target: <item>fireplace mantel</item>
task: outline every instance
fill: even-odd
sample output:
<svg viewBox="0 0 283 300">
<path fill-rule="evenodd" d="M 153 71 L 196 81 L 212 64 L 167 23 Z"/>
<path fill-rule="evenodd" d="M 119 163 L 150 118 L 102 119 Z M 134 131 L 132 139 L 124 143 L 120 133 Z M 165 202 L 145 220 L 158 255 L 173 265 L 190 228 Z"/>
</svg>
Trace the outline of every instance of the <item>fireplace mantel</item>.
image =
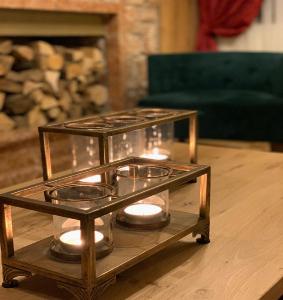
<svg viewBox="0 0 283 300">
<path fill-rule="evenodd" d="M 94 1 L 78 0 L 47 0 L 43 1 L 33 0 L 12 0 L 14 1 L 6 0 L 2 0 L 0 4 L 0 9 L 17 9 L 36 10 L 40 10 L 53 11 L 90 13 L 103 14 L 118 14 L 121 10 L 122 5 L 120 3 L 98 3 Z"/>
</svg>

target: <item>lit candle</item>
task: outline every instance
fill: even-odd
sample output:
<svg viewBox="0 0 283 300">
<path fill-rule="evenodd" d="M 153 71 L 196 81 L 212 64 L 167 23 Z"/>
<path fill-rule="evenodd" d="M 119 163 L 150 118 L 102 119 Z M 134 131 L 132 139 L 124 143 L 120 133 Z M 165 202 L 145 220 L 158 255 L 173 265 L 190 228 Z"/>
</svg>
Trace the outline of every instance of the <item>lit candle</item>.
<svg viewBox="0 0 283 300">
<path fill-rule="evenodd" d="M 136 216 L 152 216 L 160 214 L 162 210 L 161 207 L 153 204 L 149 204 L 139 203 L 138 204 L 134 204 L 129 206 L 124 209 L 124 212 L 129 215 Z"/>
<path fill-rule="evenodd" d="M 158 228 L 168 224 L 168 218 L 165 211 L 163 209 L 165 203 L 163 199 L 157 195 L 153 195 L 143 200 L 147 201 L 147 203 L 142 202 L 142 201 L 131 204 L 126 207 L 117 214 L 116 219 L 117 223 L 124 226 L 142 229 L 149 229 Z"/>
<path fill-rule="evenodd" d="M 151 226 L 155 224 L 158 224 L 163 221 L 164 215 L 162 208 L 159 205 L 147 203 L 136 203 L 131 205 L 130 205 L 123 209 L 122 212 L 118 215 L 116 220 L 121 224 L 127 226 L 133 226 L 137 228 L 144 228 L 144 226 Z"/>
<path fill-rule="evenodd" d="M 81 246 L 82 245 L 81 234 L 81 230 L 77 229 L 79 230 L 74 230 L 63 233 L 60 237 L 60 241 L 66 246 L 74 247 L 77 248 Z M 96 244 L 103 240 L 104 239 L 104 235 L 100 232 L 99 231 L 95 231 L 95 242 Z"/>
<path fill-rule="evenodd" d="M 81 179 L 80 182 L 89 183 L 100 183 L 101 181 L 101 175 L 95 175 L 91 176 Z"/>
<path fill-rule="evenodd" d="M 153 148 L 153 151 L 150 153 L 145 153 L 140 157 L 145 158 L 157 160 L 167 160 L 169 156 L 169 155 L 164 153 L 160 153 L 160 152 L 158 148 Z M 164 152 L 169 153 L 166 151 L 161 151 Z"/>
</svg>

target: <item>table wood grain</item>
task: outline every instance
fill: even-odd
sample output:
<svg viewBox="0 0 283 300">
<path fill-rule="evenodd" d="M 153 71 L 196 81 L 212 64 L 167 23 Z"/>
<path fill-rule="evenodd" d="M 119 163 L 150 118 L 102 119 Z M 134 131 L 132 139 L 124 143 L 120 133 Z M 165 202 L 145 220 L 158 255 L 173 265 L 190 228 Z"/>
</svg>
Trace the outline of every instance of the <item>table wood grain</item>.
<svg viewBox="0 0 283 300">
<path fill-rule="evenodd" d="M 203 299 L 277 300 L 283 293 L 283 154 L 249 150 L 204 146 L 199 146 L 199 163 L 212 165 L 211 231 L 211 243 L 207 245 L 198 245 L 192 237 L 187 237 L 169 248 L 122 273 L 115 284 L 106 291 L 102 299 L 109 300 L 119 300 L 126 299 L 135 300 L 152 299 L 156 300 Z M 53 281 L 36 276 L 22 281 L 19 288 L 7 289 L 0 288 L 0 300 L 18 299 L 25 300 L 48 299 L 70 299 L 70 295 L 58 289 Z M 37 218 L 31 213 L 18 209 L 14 209 L 15 224 L 16 246 L 24 246 L 39 238 L 44 238 L 46 229 L 51 230 L 49 219 L 44 214 Z M 177 159 L 185 161 L 187 145 L 176 144 L 178 155 Z M 181 205 L 190 206 L 190 199 Z"/>
</svg>

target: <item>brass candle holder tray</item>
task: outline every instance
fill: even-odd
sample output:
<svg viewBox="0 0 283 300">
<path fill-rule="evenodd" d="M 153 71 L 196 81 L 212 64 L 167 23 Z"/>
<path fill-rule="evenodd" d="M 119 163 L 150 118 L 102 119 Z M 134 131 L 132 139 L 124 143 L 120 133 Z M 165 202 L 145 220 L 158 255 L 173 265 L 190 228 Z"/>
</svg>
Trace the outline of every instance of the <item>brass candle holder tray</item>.
<svg viewBox="0 0 283 300">
<path fill-rule="evenodd" d="M 39 134 L 42 158 L 43 176 L 44 180 L 49 180 L 54 178 L 54 174 L 51 155 L 52 149 L 50 138 L 50 134 L 59 134 L 67 136 L 78 136 L 91 137 L 97 139 L 97 143 L 99 148 L 99 164 L 102 165 L 112 161 L 109 156 L 109 138 L 126 133 L 161 125 L 172 123 L 179 121 L 188 119 L 189 125 L 189 133 L 188 138 L 189 142 L 188 163 L 197 163 L 197 112 L 188 110 L 161 109 L 157 108 L 138 108 L 129 110 L 92 116 L 62 123 L 57 123 L 41 127 L 39 127 Z M 134 155 L 126 155 L 120 158 L 130 156 L 140 156 L 136 154 Z M 143 144 L 142 149 L 146 146 Z"/>
<path fill-rule="evenodd" d="M 107 286 L 115 282 L 117 274 L 140 262 L 189 234 L 195 235 L 200 234 L 199 243 L 209 243 L 210 166 L 187 165 L 166 161 L 162 162 L 141 158 L 132 157 L 108 164 L 30 186 L 0 195 L 0 214 L 2 222 L 1 229 L 1 242 L 3 273 L 3 287 L 12 287 L 16 286 L 15 276 L 31 276 L 35 274 L 56 280 L 57 284 L 71 293 L 78 299 L 96 299 Z M 94 233 L 97 224 L 94 220 L 110 213 L 112 214 L 138 201 L 167 190 L 173 191 L 170 195 L 170 202 L 175 202 L 174 192 L 188 186 L 188 182 L 198 178 L 199 185 L 199 198 L 198 213 L 193 213 L 182 210 L 170 209 L 170 223 L 162 228 L 153 230 L 137 230 L 126 229 L 118 225 L 114 225 L 113 232 L 113 248 L 111 253 L 100 259 L 96 259 L 96 245 Z M 165 179 L 134 192 L 118 196 L 114 191 L 112 199 L 103 201 L 89 209 L 82 209 L 45 201 L 46 194 L 55 188 L 80 184 L 82 179 L 91 176 L 100 175 L 102 184 L 115 186 L 115 176 L 117 168 L 126 168 L 134 165 L 170 168 L 170 175 Z M 81 259 L 79 263 L 65 262 L 55 259 L 50 254 L 50 245 L 54 237 L 50 236 L 15 251 L 12 223 L 12 207 L 17 207 L 36 212 L 78 220 L 80 228 L 82 241 L 81 250 Z M 182 199 L 186 198 L 188 192 L 183 192 Z"/>
</svg>

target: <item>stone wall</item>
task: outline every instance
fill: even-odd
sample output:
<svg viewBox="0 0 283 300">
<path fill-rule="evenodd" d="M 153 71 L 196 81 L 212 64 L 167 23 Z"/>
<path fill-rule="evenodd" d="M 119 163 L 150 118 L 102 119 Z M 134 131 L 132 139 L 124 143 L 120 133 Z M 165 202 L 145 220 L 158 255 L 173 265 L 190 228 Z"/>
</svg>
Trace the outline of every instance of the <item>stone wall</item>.
<svg viewBox="0 0 283 300">
<path fill-rule="evenodd" d="M 159 8 L 158 1 L 150 0 L 125 0 L 125 22 L 126 26 L 125 33 L 126 61 L 126 87 L 129 104 L 134 105 L 139 98 L 146 94 L 147 86 L 147 55 L 158 52 L 160 47 L 159 30 Z"/>
</svg>

